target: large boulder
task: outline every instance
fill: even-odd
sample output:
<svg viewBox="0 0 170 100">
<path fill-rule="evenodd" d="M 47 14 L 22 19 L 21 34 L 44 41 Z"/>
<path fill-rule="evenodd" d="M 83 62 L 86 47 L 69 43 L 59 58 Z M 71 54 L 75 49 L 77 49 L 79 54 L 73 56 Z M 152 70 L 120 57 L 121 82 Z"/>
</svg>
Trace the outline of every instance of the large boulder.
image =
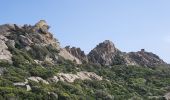
<svg viewBox="0 0 170 100">
<path fill-rule="evenodd" d="M 33 43 L 28 37 L 21 35 L 20 34 L 19 39 L 22 44 L 22 45 L 27 46 L 31 46 Z"/>
<path fill-rule="evenodd" d="M 7 38 L 2 35 L 0 35 L 0 60 L 4 60 L 7 61 L 12 62 L 11 59 L 12 55 L 8 49 L 8 45 L 7 47 L 6 42 L 9 40 Z"/>
<path fill-rule="evenodd" d="M 45 80 L 40 77 L 37 77 L 34 76 L 30 77 L 27 79 L 38 83 L 41 82 L 45 84 L 49 84 L 49 82 Z"/>
<path fill-rule="evenodd" d="M 30 91 L 31 89 L 30 84 L 29 86 L 28 81 L 29 80 L 25 79 L 25 82 L 21 82 L 13 83 L 14 86 L 19 87 L 25 87 L 27 91 Z"/>
<path fill-rule="evenodd" d="M 47 34 L 48 32 L 49 27 L 50 28 L 48 24 L 47 24 L 45 20 L 41 20 L 35 24 L 34 30 L 42 33 Z"/>
</svg>

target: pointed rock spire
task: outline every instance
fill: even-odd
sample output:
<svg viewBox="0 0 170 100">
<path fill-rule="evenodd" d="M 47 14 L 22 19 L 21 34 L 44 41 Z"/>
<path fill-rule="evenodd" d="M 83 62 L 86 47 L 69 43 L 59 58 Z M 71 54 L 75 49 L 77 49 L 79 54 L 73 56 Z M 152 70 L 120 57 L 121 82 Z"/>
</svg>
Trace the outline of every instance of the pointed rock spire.
<svg viewBox="0 0 170 100">
<path fill-rule="evenodd" d="M 114 62 L 115 57 L 121 52 L 115 47 L 115 46 L 112 41 L 108 40 L 105 40 L 105 41 L 96 46 L 93 50 L 92 49 L 88 55 L 88 58 L 90 62 L 95 63 L 97 63 L 103 65 L 112 65 Z"/>
</svg>

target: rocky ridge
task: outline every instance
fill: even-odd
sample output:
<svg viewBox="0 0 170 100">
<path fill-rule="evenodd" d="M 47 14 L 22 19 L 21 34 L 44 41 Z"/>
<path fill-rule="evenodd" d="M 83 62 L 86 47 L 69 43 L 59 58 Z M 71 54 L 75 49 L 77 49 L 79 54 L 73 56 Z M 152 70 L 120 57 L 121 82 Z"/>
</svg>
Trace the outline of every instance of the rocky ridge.
<svg viewBox="0 0 170 100">
<path fill-rule="evenodd" d="M 95 48 L 91 51 L 90 52 L 88 55 L 89 61 L 91 61 L 91 62 L 100 64 L 105 65 L 130 65 L 147 66 L 145 67 L 150 66 L 148 67 L 154 66 L 165 65 L 166 63 L 155 54 L 151 53 L 153 52 L 148 52 L 143 49 L 140 50 L 142 51 L 132 52 L 128 52 L 130 53 L 123 52 L 117 49 L 113 43 L 111 41 L 107 40 L 101 43 Z"/>
<path fill-rule="evenodd" d="M 107 40 L 98 44 L 89 54 L 85 54 L 80 48 L 72 47 L 68 46 L 64 48 L 61 47 L 59 41 L 53 37 L 52 33 L 49 32 L 49 26 L 43 19 L 34 25 L 25 25 L 21 26 L 14 24 L 10 24 L 0 25 L 0 80 L 1 78 L 0 85 L 1 83 L 0 92 L 0 97 L 2 100 L 7 99 L 11 100 L 15 100 L 22 99 L 20 100 L 31 99 L 40 100 L 44 99 L 49 100 L 63 100 L 67 99 L 71 100 L 80 99 L 86 100 L 87 99 L 102 99 L 107 100 L 120 99 L 166 99 L 168 100 L 170 96 L 169 90 L 170 90 L 169 84 L 170 68 L 165 62 L 156 55 L 151 52 L 148 52 L 143 49 L 139 50 L 141 51 L 127 53 L 117 49 L 113 42 Z M 125 66 L 127 65 L 136 65 L 134 66 Z M 121 65 L 119 66 L 113 66 L 115 65 Z M 141 66 L 143 67 L 136 67 Z M 157 66 L 159 67 L 152 67 Z"/>
<path fill-rule="evenodd" d="M 12 59 L 12 55 L 8 49 L 10 47 L 15 48 L 22 49 L 25 51 L 30 53 L 30 55 L 32 55 L 36 62 L 41 62 L 46 61 L 54 63 L 57 63 L 59 56 L 62 56 L 64 58 L 72 61 L 76 59 L 76 63 L 81 65 L 81 61 L 69 53 L 63 48 L 60 47 L 60 45 L 59 41 L 55 38 L 53 36 L 49 31 L 50 26 L 43 20 L 41 20 L 34 25 L 30 25 L 24 24 L 26 25 L 21 26 L 14 24 L 5 24 L 0 26 L 0 60 L 5 60 L 11 62 L 12 62 L 11 57 Z"/>
<path fill-rule="evenodd" d="M 67 46 L 65 48 L 61 48 L 59 41 L 55 38 L 53 36 L 49 31 L 50 26 L 44 20 L 40 20 L 39 22 L 34 25 L 30 25 L 24 24 L 26 25 L 21 26 L 14 24 L 10 24 L 0 25 L 0 60 L 5 60 L 11 62 L 12 62 L 12 55 L 10 51 L 9 52 L 9 48 L 16 48 L 21 49 L 27 52 L 29 52 L 29 54 L 33 56 L 34 60 L 35 61 L 39 63 L 40 62 L 47 61 L 51 63 L 58 63 L 58 61 L 61 57 L 65 59 L 70 60 L 78 64 L 87 63 L 92 63 L 109 66 L 110 65 L 129 65 L 150 66 L 155 66 L 159 65 L 166 64 L 165 62 L 156 55 L 150 52 L 146 52 L 143 48 L 141 51 L 136 52 L 132 52 L 126 53 L 121 51 L 115 47 L 114 43 L 108 40 L 106 40 L 98 45 L 86 55 L 80 48 L 73 47 Z"/>
<path fill-rule="evenodd" d="M 151 52 L 147 52 L 143 49 L 140 50 L 142 51 L 135 52 L 131 52 L 126 54 L 125 59 L 126 64 L 129 65 L 133 65 L 148 66 L 154 66 L 167 64 L 165 62 L 156 55 Z"/>
</svg>

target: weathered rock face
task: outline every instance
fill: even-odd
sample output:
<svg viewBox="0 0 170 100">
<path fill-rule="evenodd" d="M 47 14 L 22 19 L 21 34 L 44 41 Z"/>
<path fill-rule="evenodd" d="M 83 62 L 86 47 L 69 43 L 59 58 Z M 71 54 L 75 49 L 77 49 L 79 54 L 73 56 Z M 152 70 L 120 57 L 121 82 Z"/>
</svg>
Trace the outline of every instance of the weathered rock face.
<svg viewBox="0 0 170 100">
<path fill-rule="evenodd" d="M 19 39 L 24 46 L 31 46 L 33 43 L 31 40 L 23 35 L 21 35 L 20 34 Z"/>
<path fill-rule="evenodd" d="M 68 60 L 74 61 L 78 64 L 82 64 L 82 61 L 85 62 L 83 61 L 87 62 L 88 61 L 86 55 L 80 49 L 76 48 L 74 53 L 74 49 L 69 49 L 61 48 L 60 45 L 59 41 L 53 37 L 52 33 L 49 32 L 49 25 L 44 20 L 40 20 L 39 22 L 32 26 L 33 25 L 28 25 L 26 24 L 22 26 L 19 26 L 15 24 L 10 24 L 0 25 L 0 36 L 1 34 L 0 42 L 1 46 L 0 51 L 0 59 L 11 60 L 11 56 L 12 56 L 8 50 L 7 50 L 9 46 L 15 48 L 23 49 L 27 51 L 31 51 L 32 54 L 30 55 L 34 55 L 35 60 L 43 61 L 46 60 L 52 62 L 52 63 L 57 61 L 54 60 L 57 60 L 58 56 L 59 55 Z M 48 49 L 52 50 L 49 52 L 46 50 Z M 38 51 L 41 51 L 41 53 L 36 52 Z M 60 54 L 58 54 L 54 53 L 57 52 Z M 53 53 L 53 50 L 54 51 L 56 52 Z"/>
<path fill-rule="evenodd" d="M 60 47 L 60 45 L 57 39 L 53 38 L 53 35 L 48 31 L 49 27 L 45 21 L 43 20 L 41 20 L 33 26 L 29 25 L 19 26 L 15 24 L 7 25 L 9 24 L 1 25 L 0 28 L 0 34 L 4 34 L 2 35 L 5 36 L 10 40 L 14 40 L 14 41 L 19 43 L 24 47 L 30 46 L 36 44 L 43 46 L 47 46 L 50 45 L 54 46 L 59 49 Z"/>
<path fill-rule="evenodd" d="M 82 64 L 82 61 L 87 61 L 87 58 L 80 49 L 76 49 L 76 50 L 74 53 L 73 50 L 69 51 L 68 52 L 65 48 L 61 48 L 60 45 L 59 41 L 53 37 L 52 33 L 49 32 L 49 25 L 44 20 L 40 20 L 39 22 L 32 26 L 33 25 L 28 25 L 26 24 L 22 26 L 19 26 L 15 24 L 9 24 L 1 25 L 0 28 L 0 37 L 1 35 L 0 42 L 1 46 L 0 51 L 0 59 L 2 59 L 11 60 L 11 56 L 12 56 L 8 50 L 8 46 L 15 48 L 23 49 L 29 52 L 30 50 L 32 54 L 30 54 L 34 56 L 35 60 L 44 61 L 46 60 L 53 63 L 58 61 L 54 61 L 58 59 L 59 55 L 68 60 L 74 61 L 78 64 Z M 41 51 L 41 53 L 38 52 Z M 49 49 L 49 53 L 48 51 Z M 59 53 L 56 53 L 57 52 Z"/>
<path fill-rule="evenodd" d="M 7 24 L 3 25 L 0 25 L 0 35 L 4 35 L 5 36 L 9 35 L 11 30 L 15 30 L 15 28 L 14 24 Z"/>
<path fill-rule="evenodd" d="M 165 62 L 156 55 L 150 52 L 145 52 L 145 51 L 143 48 L 142 50 L 137 52 L 133 52 L 127 53 L 127 56 L 125 58 L 126 64 L 129 65 L 136 65 L 147 66 L 151 66 L 162 65 L 167 64 Z"/>
<path fill-rule="evenodd" d="M 76 57 L 74 56 L 70 53 L 64 48 L 63 50 L 61 47 L 59 55 L 63 57 L 64 59 L 72 61 L 77 63 L 78 64 L 82 64 L 81 60 L 80 60 Z"/>
<path fill-rule="evenodd" d="M 164 99 L 166 100 L 170 100 L 170 93 L 168 93 L 164 95 Z"/>
<path fill-rule="evenodd" d="M 6 41 L 7 43 L 8 39 L 2 35 L 0 35 L 0 60 L 5 60 L 11 62 L 11 59 L 12 55 L 8 50 L 8 46 L 7 48 Z"/>
<path fill-rule="evenodd" d="M 89 62 L 96 63 L 103 65 L 110 65 L 114 64 L 114 62 L 117 58 L 121 52 L 116 48 L 115 47 L 113 43 L 111 41 L 107 40 L 103 42 L 98 45 L 97 46 L 97 47 L 92 50 L 88 55 Z"/>
<path fill-rule="evenodd" d="M 26 91 L 30 91 L 31 89 L 31 87 L 29 81 L 33 81 L 39 83 L 41 82 L 48 85 L 49 84 L 52 82 L 58 83 L 56 82 L 61 81 L 71 83 L 75 82 L 74 81 L 79 79 L 80 80 L 96 80 L 100 81 L 103 80 L 103 77 L 97 75 L 96 73 L 92 72 L 80 71 L 82 72 L 77 72 L 77 74 L 62 73 L 58 73 L 57 76 L 52 76 L 54 77 L 47 79 L 49 80 L 44 80 L 43 78 L 36 76 L 28 77 L 28 79 L 25 79 L 25 82 L 19 82 L 13 83 L 14 86 L 19 87 L 24 87 L 28 90 Z M 57 95 L 56 94 L 52 94 L 55 95 L 57 98 Z"/>
<path fill-rule="evenodd" d="M 91 62 L 103 65 L 132 65 L 147 66 L 151 67 L 152 66 L 165 65 L 166 63 L 156 55 L 150 52 L 147 52 L 143 49 L 140 50 L 142 51 L 134 52 L 130 52 L 128 53 L 122 52 L 115 48 L 114 44 L 111 41 L 107 40 L 102 43 L 101 43 L 88 54 L 88 58 L 89 62 Z"/>
<path fill-rule="evenodd" d="M 12 54 L 8 51 L 8 48 L 9 46 L 13 48 L 24 49 L 27 51 L 35 51 L 35 47 L 43 48 L 47 48 L 47 47 L 54 50 L 59 51 L 60 49 L 60 44 L 57 39 L 54 38 L 52 34 L 47 30 L 49 30 L 49 26 L 47 24 L 44 20 L 40 20 L 39 22 L 32 26 L 31 25 L 27 25 L 19 26 L 15 24 L 10 24 L 0 25 L 0 60 L 4 60 L 11 61 Z M 44 59 L 39 59 L 40 60 L 45 60 L 45 58 L 49 57 L 52 57 L 46 53 L 45 52 L 43 56 L 45 56 Z M 57 53 L 56 55 L 54 54 L 53 56 L 57 56 Z M 38 53 L 37 51 L 34 53 Z M 47 51 L 48 50 L 44 51 L 47 52 Z M 53 58 L 49 58 L 51 59 Z"/>
<path fill-rule="evenodd" d="M 84 52 L 85 51 L 83 51 L 79 48 L 74 47 L 70 48 L 70 46 L 66 46 L 65 49 L 71 54 L 80 60 L 82 61 L 80 62 L 88 63 L 88 59 Z"/>
<path fill-rule="evenodd" d="M 53 82 L 57 82 L 60 81 L 67 82 L 71 83 L 78 79 L 83 80 L 99 80 L 100 81 L 104 79 L 100 76 L 99 76 L 93 72 L 89 72 L 81 71 L 82 72 L 77 72 L 77 74 L 73 74 L 63 73 L 58 73 L 58 75 L 53 77 L 54 78 L 49 79 Z"/>
<path fill-rule="evenodd" d="M 52 34 L 48 31 L 49 29 L 49 27 L 46 22 L 47 21 L 41 20 L 39 22 L 35 24 L 36 25 L 31 27 L 33 28 L 29 29 L 30 26 L 25 26 L 25 28 L 24 26 L 25 30 L 34 32 L 32 33 L 34 34 L 26 34 L 26 38 L 27 36 L 30 40 L 30 42 L 27 38 L 28 41 L 28 45 L 29 44 L 32 42 L 36 44 L 43 45 L 41 46 L 46 46 L 51 45 L 57 48 L 58 49 L 60 49 L 60 44 L 57 39 L 54 38 Z"/>
</svg>

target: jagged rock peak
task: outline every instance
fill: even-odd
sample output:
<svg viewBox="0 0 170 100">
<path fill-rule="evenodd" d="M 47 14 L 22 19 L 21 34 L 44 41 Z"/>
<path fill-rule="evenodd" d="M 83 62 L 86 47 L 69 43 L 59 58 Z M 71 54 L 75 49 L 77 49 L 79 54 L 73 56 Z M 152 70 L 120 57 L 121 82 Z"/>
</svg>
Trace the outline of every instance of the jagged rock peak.
<svg viewBox="0 0 170 100">
<path fill-rule="evenodd" d="M 109 40 L 106 40 L 102 43 L 113 45 L 115 44 L 113 42 Z"/>
<path fill-rule="evenodd" d="M 99 48 L 97 49 L 102 48 L 101 50 L 103 51 L 107 51 L 114 52 L 118 49 L 115 48 L 115 46 L 113 42 L 109 40 L 105 40 L 105 41 L 101 43 L 98 45 L 97 45 L 96 49 Z"/>
<path fill-rule="evenodd" d="M 67 46 L 64 48 L 71 54 L 77 58 L 81 60 L 81 62 L 87 63 L 88 61 L 88 59 L 85 53 L 83 52 L 85 51 L 83 51 L 79 48 Z"/>
<path fill-rule="evenodd" d="M 48 31 L 50 27 L 45 20 L 41 20 L 35 24 L 33 30 L 35 32 L 37 32 L 45 34 L 50 34 Z"/>
<path fill-rule="evenodd" d="M 35 24 L 35 28 L 40 29 L 40 31 L 42 31 L 44 33 L 48 33 L 48 31 L 50 27 L 45 20 L 41 20 Z"/>
<path fill-rule="evenodd" d="M 115 46 L 113 42 L 109 40 L 105 40 L 104 42 L 98 44 L 89 54 L 94 51 L 97 51 L 101 53 L 106 53 L 104 52 L 110 53 L 114 53 L 119 51 Z"/>
<path fill-rule="evenodd" d="M 88 55 L 88 58 L 90 62 L 99 64 L 104 65 L 111 65 L 117 63 L 116 61 L 115 63 L 115 58 L 116 60 L 118 55 L 119 57 L 119 53 L 121 53 L 110 40 L 105 40 L 104 42 L 100 43 L 92 50 L 90 52 Z"/>
<path fill-rule="evenodd" d="M 2 39 L 0 40 L 3 47 L 1 51 L 0 52 L 0 59 L 8 60 L 10 56 L 9 57 L 7 56 L 11 54 L 9 52 L 7 49 L 8 46 L 19 49 L 23 49 L 27 51 L 35 51 L 35 47 L 37 49 L 47 48 L 54 49 L 52 50 L 58 52 L 60 49 L 60 44 L 57 39 L 53 37 L 52 33 L 49 32 L 49 27 L 45 20 L 40 20 L 39 22 L 34 25 L 30 25 L 26 24 L 22 26 L 15 24 L 8 24 L 0 25 L 0 35 L 3 35 L 0 37 L 4 37 L 5 39 L 6 40 Z M 48 57 L 49 58 L 51 59 L 51 57 L 54 59 L 56 59 L 57 54 L 55 55 L 50 54 L 48 53 L 44 54 L 42 58 L 38 59 L 37 55 L 39 54 L 37 53 L 35 53 L 31 56 L 35 56 L 34 58 L 39 60 L 43 60 Z M 42 49 L 44 50 L 46 49 Z M 41 52 L 43 52 L 42 50 Z M 50 53 L 52 53 L 51 51 Z"/>
<path fill-rule="evenodd" d="M 41 20 L 35 24 L 36 27 L 40 27 L 40 28 L 44 26 L 49 27 L 49 26 L 45 20 Z"/>
</svg>

